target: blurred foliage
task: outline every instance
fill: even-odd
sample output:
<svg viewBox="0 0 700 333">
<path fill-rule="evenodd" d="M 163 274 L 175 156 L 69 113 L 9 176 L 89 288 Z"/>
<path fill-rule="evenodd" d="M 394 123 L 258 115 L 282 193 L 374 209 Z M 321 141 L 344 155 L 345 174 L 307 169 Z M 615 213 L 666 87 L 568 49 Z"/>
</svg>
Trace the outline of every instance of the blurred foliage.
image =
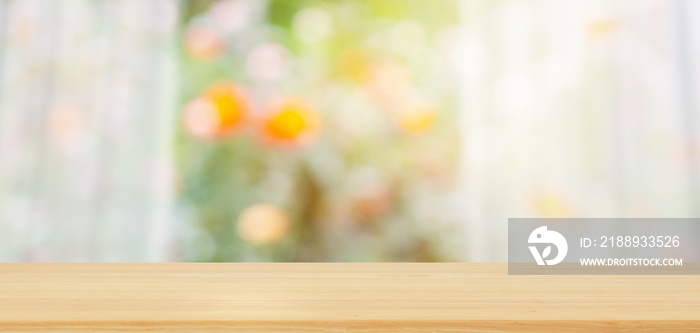
<svg viewBox="0 0 700 333">
<path fill-rule="evenodd" d="M 185 239 L 187 260 L 216 261 L 443 261 L 456 256 L 443 248 L 455 217 L 442 199 L 453 194 L 456 172 L 458 141 L 455 85 L 441 53 L 438 37 L 457 22 L 455 1 L 389 0 L 356 1 L 206 0 L 184 2 L 183 49 L 183 127 L 178 142 L 182 179 L 181 208 L 187 225 L 195 230 Z"/>
</svg>

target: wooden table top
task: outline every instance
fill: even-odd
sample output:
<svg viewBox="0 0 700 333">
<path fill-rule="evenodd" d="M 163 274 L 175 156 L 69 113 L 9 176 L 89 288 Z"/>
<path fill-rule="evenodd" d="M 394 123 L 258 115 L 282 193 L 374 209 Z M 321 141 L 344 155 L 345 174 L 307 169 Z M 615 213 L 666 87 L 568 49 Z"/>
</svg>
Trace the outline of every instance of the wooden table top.
<svg viewBox="0 0 700 333">
<path fill-rule="evenodd" d="M 293 264 L 216 264 L 212 263 L 154 264 L 28 264 L 0 264 L 0 332 L 285 332 L 336 331 L 351 332 L 408 331 L 517 331 L 521 332 L 568 331 L 574 328 L 617 331 L 642 329 L 679 331 L 685 329 L 700 330 L 700 276 L 508 276 L 506 264 L 355 263 Z"/>
</svg>

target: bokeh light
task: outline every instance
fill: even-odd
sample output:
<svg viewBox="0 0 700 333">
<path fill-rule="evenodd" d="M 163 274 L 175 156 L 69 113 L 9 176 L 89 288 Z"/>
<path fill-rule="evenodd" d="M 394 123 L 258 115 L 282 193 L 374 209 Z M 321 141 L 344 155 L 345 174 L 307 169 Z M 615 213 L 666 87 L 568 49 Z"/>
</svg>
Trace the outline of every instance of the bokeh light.
<svg viewBox="0 0 700 333">
<path fill-rule="evenodd" d="M 554 1 L 364 0 L 216 0 L 88 1 L 26 0 L 0 2 L 0 261 L 502 261 L 506 260 L 506 224 L 509 217 L 686 217 L 700 214 L 699 152 L 697 85 L 700 51 L 695 45 L 699 4 L 688 1 Z"/>
<path fill-rule="evenodd" d="M 237 228 L 241 238 L 250 243 L 258 245 L 276 242 L 286 235 L 290 227 L 290 221 L 286 214 L 280 209 L 271 205 L 259 204 L 250 207 L 243 211 L 239 219 Z"/>
</svg>

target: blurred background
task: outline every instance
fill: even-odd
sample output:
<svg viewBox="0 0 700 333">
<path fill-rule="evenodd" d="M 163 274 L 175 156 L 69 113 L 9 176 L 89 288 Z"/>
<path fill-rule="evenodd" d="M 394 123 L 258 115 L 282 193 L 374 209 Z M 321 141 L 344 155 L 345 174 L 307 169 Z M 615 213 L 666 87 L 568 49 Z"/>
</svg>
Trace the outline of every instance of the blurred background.
<svg viewBox="0 0 700 333">
<path fill-rule="evenodd" d="M 0 0 L 0 261 L 506 261 L 508 217 L 698 217 L 700 213 L 699 153 L 700 3 L 687 0 L 496 0 L 336 0 Z"/>
</svg>

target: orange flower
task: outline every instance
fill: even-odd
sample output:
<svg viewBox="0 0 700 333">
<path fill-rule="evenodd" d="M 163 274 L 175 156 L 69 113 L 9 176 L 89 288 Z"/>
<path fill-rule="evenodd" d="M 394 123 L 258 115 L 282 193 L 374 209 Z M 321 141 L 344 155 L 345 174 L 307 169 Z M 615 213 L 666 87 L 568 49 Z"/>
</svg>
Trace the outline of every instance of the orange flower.
<svg viewBox="0 0 700 333">
<path fill-rule="evenodd" d="M 413 81 L 411 72 L 400 62 L 387 61 L 375 64 L 369 69 L 369 80 L 367 86 L 370 95 L 382 102 L 388 103 L 392 104 L 402 100 L 411 93 L 413 86 Z"/>
<path fill-rule="evenodd" d="M 391 212 L 393 204 L 392 194 L 389 188 L 380 184 L 376 184 L 362 189 L 355 194 L 355 204 L 354 202 L 355 209 L 361 216 L 367 219 L 374 219 L 381 218 L 387 215 Z"/>
<path fill-rule="evenodd" d="M 403 109 L 398 112 L 398 124 L 402 131 L 407 134 L 416 134 L 428 132 L 434 125 L 436 118 L 436 113 L 433 108 L 426 104 L 415 104 Z"/>
<path fill-rule="evenodd" d="M 184 120 L 185 126 L 192 135 L 202 138 L 225 138 L 234 135 L 246 122 L 250 111 L 248 99 L 245 93 L 236 85 L 232 83 L 222 83 L 214 86 L 208 90 L 199 98 L 189 103 L 185 107 Z"/>
<path fill-rule="evenodd" d="M 183 40 L 185 49 L 189 55 L 195 59 L 203 61 L 210 61 L 215 60 L 222 56 L 225 50 L 225 42 L 218 32 L 213 29 L 205 27 L 199 27 L 195 26 L 188 29 L 186 32 Z"/>
<path fill-rule="evenodd" d="M 287 98 L 272 105 L 269 110 L 269 114 L 263 119 L 262 126 L 262 133 L 263 139 L 269 143 L 280 146 L 300 146 L 308 144 L 316 139 L 319 135 L 321 130 L 322 124 L 320 117 L 316 111 L 303 100 L 296 98 Z"/>
</svg>

